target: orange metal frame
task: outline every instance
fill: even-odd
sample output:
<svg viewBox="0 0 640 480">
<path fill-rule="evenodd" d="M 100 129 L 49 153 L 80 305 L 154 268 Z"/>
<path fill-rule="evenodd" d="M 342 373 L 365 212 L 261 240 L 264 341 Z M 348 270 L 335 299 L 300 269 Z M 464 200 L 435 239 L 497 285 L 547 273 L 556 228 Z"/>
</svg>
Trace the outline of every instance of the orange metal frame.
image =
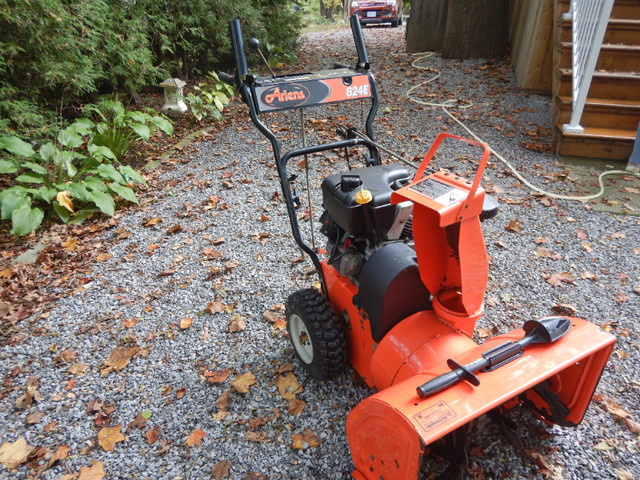
<svg viewBox="0 0 640 480">
<path fill-rule="evenodd" d="M 544 382 L 568 410 L 563 424 L 575 425 L 581 422 L 616 339 L 587 321 L 573 318 L 569 333 L 552 344 L 529 346 L 521 357 L 493 371 L 479 373 L 480 385 L 475 387 L 464 381 L 423 400 L 417 395 L 416 388 L 434 377 L 449 371 L 446 360 L 452 358 L 461 365 L 480 358 L 482 353 L 507 341 L 516 341 L 524 336 L 523 329 L 516 329 L 478 345 L 471 340 L 476 321 L 481 317 L 488 273 L 488 262 L 479 220 L 485 193 L 479 183 L 489 155 L 488 146 L 448 134 L 440 134 L 425 157 L 412 183 L 393 193 L 392 203 L 409 200 L 414 203 L 413 230 L 420 277 L 433 296 L 433 310 L 418 312 L 401 321 L 378 343 L 373 342 L 368 316 L 353 304 L 358 288 L 326 263 L 322 263 L 328 297 L 334 312 L 344 320 L 350 362 L 369 386 L 379 391 L 360 403 L 347 417 L 347 435 L 356 469 L 352 475 L 357 479 L 416 479 L 427 446 L 475 418 L 514 399 L 510 406 L 524 401 L 541 411 L 553 409 L 532 388 Z M 471 183 L 448 172 L 438 172 L 422 178 L 428 164 L 446 137 L 481 147 L 484 152 L 474 179 Z M 456 201 L 440 203 L 422 193 L 418 185 L 428 179 L 453 187 L 457 193 Z"/>
</svg>

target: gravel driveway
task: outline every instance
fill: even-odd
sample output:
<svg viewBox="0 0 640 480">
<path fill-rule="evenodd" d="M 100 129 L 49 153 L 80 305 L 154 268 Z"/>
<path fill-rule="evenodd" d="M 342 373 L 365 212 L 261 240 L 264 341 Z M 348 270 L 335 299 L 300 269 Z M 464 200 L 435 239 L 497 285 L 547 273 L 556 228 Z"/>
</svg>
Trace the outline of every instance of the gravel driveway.
<svg viewBox="0 0 640 480">
<path fill-rule="evenodd" d="M 117 225 L 100 239 L 106 252 L 88 273 L 84 291 L 62 300 L 48 315 L 23 321 L 25 339 L 0 349 L 0 372 L 4 380 L 0 409 L 0 444 L 23 453 L 34 447 L 29 462 L 0 466 L 0 477 L 58 479 L 104 471 L 105 478 L 174 479 L 347 479 L 353 469 L 345 433 L 346 416 L 357 403 L 371 393 L 348 368 L 337 380 L 320 384 L 310 379 L 295 361 L 282 321 L 284 299 L 294 290 L 312 286 L 317 280 L 291 239 L 269 146 L 248 120 L 202 138 L 163 163 L 142 206 L 119 217 Z M 590 202 L 560 201 L 532 193 L 493 157 L 483 185 L 501 201 L 501 214 L 482 225 L 491 262 L 485 314 L 478 324 L 478 340 L 522 325 L 525 320 L 570 310 L 616 335 L 619 341 L 583 423 L 573 430 L 547 426 L 522 409 L 511 412 L 525 451 L 517 451 L 490 421 L 481 418 L 470 435 L 469 479 L 640 479 L 638 426 L 640 386 L 638 344 L 640 304 L 639 217 L 593 213 Z M 404 28 L 365 28 L 364 35 L 382 99 L 375 132 L 384 146 L 418 161 L 439 132 L 465 133 L 439 109 L 417 105 L 405 99 L 406 90 L 440 71 L 440 78 L 425 86 L 418 98 L 435 103 L 454 98 L 469 108 L 452 111 L 537 186 L 565 194 L 594 188 L 574 182 L 551 154 L 546 152 L 551 119 L 549 98 L 525 94 L 516 84 L 508 61 L 443 61 L 437 54 L 419 61 L 428 71 L 409 67 L 414 58 L 403 53 Z M 304 35 L 299 60 L 311 69 L 337 62 L 356 63 L 349 29 Z M 342 107 L 306 111 L 309 142 L 328 138 L 350 109 Z M 269 119 L 289 147 L 299 143 L 298 113 Z M 471 155 L 450 148 L 436 165 L 469 172 L 472 168 Z M 333 156 L 313 157 L 312 183 L 316 185 L 327 171 L 342 167 Z M 636 192 L 640 186 L 637 178 L 625 176 L 611 180 Z M 430 478 L 442 465 L 433 460 L 424 465 L 422 478 Z M 309 212 L 300 211 L 302 225 L 307 227 Z M 361 119 L 362 108 L 350 108 Z"/>
</svg>

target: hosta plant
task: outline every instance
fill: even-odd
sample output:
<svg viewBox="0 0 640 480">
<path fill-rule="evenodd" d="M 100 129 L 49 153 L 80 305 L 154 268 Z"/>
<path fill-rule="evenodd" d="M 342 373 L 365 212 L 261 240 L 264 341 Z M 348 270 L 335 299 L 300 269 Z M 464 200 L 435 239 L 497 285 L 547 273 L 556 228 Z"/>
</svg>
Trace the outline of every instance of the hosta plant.
<svg viewBox="0 0 640 480">
<path fill-rule="evenodd" d="M 98 210 L 113 217 L 116 204 L 114 196 L 138 204 L 133 187 L 134 183 L 146 185 L 144 178 L 131 166 L 119 165 L 117 156 L 109 147 L 92 142 L 97 127 L 90 119 L 82 118 L 58 133 L 56 141 L 43 144 L 35 151 L 32 145 L 12 136 L 0 137 L 0 174 L 14 175 L 13 186 L 0 191 L 0 206 L 1 218 L 12 222 L 12 233 L 18 236 L 26 235 L 38 228 L 47 215 L 58 216 L 64 223 L 79 223 Z"/>
</svg>

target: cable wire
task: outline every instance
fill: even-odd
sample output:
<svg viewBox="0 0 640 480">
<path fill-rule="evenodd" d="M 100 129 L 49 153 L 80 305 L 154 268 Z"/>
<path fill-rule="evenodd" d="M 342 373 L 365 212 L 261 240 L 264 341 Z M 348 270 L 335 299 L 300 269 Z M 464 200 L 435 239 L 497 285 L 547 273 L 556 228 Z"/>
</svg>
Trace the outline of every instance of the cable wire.
<svg viewBox="0 0 640 480">
<path fill-rule="evenodd" d="M 465 109 L 471 107 L 472 103 L 460 105 L 458 101 L 454 99 L 439 103 L 426 102 L 415 98 L 411 96 L 413 92 L 441 77 L 439 72 L 429 67 L 415 65 L 420 61 L 433 56 L 433 51 L 426 54 L 422 54 L 411 63 L 411 67 L 421 70 L 428 71 L 436 75 L 410 88 L 407 92 L 407 98 L 411 101 L 417 104 L 441 109 L 470 135 L 476 140 L 485 144 L 487 143 L 477 135 L 465 124 L 452 113 L 449 108 Z M 603 180 L 606 176 L 613 175 L 627 175 L 640 176 L 639 172 L 631 172 L 623 170 L 612 170 L 603 172 L 598 176 L 599 192 L 591 195 L 581 196 L 563 195 L 546 191 L 536 186 L 531 183 L 517 171 L 513 165 L 489 145 L 490 152 L 506 166 L 507 166 L 518 180 L 532 190 L 554 199 L 568 200 L 573 201 L 580 201 L 584 202 L 598 198 L 604 194 L 605 188 Z"/>
</svg>

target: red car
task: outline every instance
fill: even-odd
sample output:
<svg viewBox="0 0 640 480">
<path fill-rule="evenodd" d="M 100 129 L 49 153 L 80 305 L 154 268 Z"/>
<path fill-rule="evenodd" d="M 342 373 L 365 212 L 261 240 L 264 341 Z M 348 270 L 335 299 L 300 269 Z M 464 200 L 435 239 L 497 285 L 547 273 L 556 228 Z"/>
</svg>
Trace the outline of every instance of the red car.
<svg viewBox="0 0 640 480">
<path fill-rule="evenodd" d="M 361 25 L 370 24 L 391 23 L 392 28 L 403 24 L 403 0 L 352 0 L 350 10 L 350 15 L 358 15 Z"/>
</svg>

